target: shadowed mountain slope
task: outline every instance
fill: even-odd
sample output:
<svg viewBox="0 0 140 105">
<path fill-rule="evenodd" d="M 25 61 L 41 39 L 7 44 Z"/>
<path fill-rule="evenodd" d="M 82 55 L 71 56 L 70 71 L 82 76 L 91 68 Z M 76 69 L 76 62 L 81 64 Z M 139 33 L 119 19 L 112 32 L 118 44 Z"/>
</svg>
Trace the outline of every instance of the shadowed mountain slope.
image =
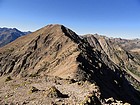
<svg viewBox="0 0 140 105">
<path fill-rule="evenodd" d="M 90 43 L 90 44 L 93 48 L 93 50 L 96 50 L 102 53 L 102 55 L 106 56 L 115 64 L 122 69 L 128 73 L 125 74 L 131 75 L 130 77 L 126 75 L 131 83 L 136 85 L 134 81 L 136 79 L 136 80 L 140 82 L 140 60 L 132 54 L 131 53 L 130 51 L 125 50 L 121 44 L 119 44 L 114 41 L 112 41 L 116 39 L 111 39 L 103 36 L 95 35 L 87 35 L 83 37 Z M 134 79 L 130 79 L 132 75 L 133 78 L 136 78 L 133 80 Z M 139 83 L 136 87 L 139 89 Z M 107 65 L 110 62 L 106 62 Z"/>
</svg>

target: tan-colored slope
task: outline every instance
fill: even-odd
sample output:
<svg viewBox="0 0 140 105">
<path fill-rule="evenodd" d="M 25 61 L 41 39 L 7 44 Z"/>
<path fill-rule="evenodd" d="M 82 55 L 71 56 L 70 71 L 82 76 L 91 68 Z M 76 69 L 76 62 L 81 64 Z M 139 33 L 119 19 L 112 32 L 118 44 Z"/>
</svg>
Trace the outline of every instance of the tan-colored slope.
<svg viewBox="0 0 140 105">
<path fill-rule="evenodd" d="M 44 72 L 43 74 L 49 73 L 47 74 L 63 77 L 73 76 L 73 72 L 76 72 L 77 66 L 76 61 L 76 57 L 79 53 L 77 50 L 77 45 L 67 36 L 63 33 L 61 25 L 49 25 L 29 35 L 25 36 L 24 36 L 11 43 L 0 49 L 1 67 L 2 67 L 1 74 L 1 75 L 8 74 L 17 75 L 26 76 L 32 74 L 37 74 L 40 72 Z"/>
</svg>

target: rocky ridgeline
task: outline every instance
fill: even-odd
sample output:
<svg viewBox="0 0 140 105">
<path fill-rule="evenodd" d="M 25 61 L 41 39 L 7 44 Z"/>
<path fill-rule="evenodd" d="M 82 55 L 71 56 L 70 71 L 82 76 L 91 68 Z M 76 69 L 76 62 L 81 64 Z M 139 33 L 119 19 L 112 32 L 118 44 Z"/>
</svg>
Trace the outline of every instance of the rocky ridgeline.
<svg viewBox="0 0 140 105">
<path fill-rule="evenodd" d="M 37 104 L 43 104 L 43 103 L 55 105 L 58 104 L 74 105 L 76 104 L 87 105 L 114 104 L 125 104 L 129 103 L 130 104 L 139 105 L 140 101 L 140 93 L 134 88 L 135 84 L 131 85 L 132 81 L 136 81 L 139 85 L 139 81 L 133 72 L 129 72 L 127 66 L 133 66 L 137 68 L 139 67 L 139 62 L 124 50 L 119 47 L 109 43 L 108 41 L 103 38 L 99 39 L 95 37 L 89 38 L 91 37 L 79 37 L 76 33 L 69 29 L 61 25 L 49 25 L 26 36 L 21 37 L 9 44 L 1 48 L 0 49 L 0 76 L 1 83 L 0 87 L 1 95 L 1 104 L 13 103 L 14 104 L 30 104 L 28 105 Z M 120 54 L 115 52 L 120 51 Z M 14 98 L 19 95 L 19 98 Z M 7 96 L 5 99 L 5 94 Z M 120 55 L 125 54 L 122 56 Z M 19 83 L 16 85 L 14 84 Z M 25 93 L 22 95 L 20 94 Z M 9 91 L 9 93 L 6 92 Z"/>
</svg>

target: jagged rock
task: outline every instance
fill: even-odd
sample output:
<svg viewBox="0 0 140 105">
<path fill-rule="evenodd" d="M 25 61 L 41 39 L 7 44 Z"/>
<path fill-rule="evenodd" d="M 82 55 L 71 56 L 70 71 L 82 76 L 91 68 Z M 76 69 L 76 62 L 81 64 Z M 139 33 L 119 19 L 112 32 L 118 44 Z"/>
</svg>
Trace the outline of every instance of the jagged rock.
<svg viewBox="0 0 140 105">
<path fill-rule="evenodd" d="M 64 94 L 63 94 L 54 86 L 52 86 L 47 92 L 47 96 L 51 98 L 68 98 L 68 95 Z"/>
<path fill-rule="evenodd" d="M 11 76 L 8 76 L 5 80 L 5 82 L 10 81 L 12 80 Z"/>
<path fill-rule="evenodd" d="M 33 86 L 32 85 L 29 91 L 29 93 L 33 93 L 38 91 L 40 90 L 35 87 Z"/>
<path fill-rule="evenodd" d="M 105 105 L 109 105 L 107 104 L 112 105 L 131 105 L 128 103 L 123 103 L 122 101 L 116 100 L 112 97 L 111 98 L 105 99 Z"/>
<path fill-rule="evenodd" d="M 80 103 L 80 105 L 101 105 L 101 103 L 97 97 L 93 94 L 88 94 L 90 95 L 87 95 L 83 101 L 83 102 Z"/>
</svg>

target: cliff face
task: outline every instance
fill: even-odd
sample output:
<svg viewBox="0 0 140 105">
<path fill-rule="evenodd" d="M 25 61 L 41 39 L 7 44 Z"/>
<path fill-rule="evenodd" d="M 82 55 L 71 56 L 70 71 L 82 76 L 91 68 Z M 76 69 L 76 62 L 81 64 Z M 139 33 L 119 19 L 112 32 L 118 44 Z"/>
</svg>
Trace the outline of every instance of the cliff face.
<svg viewBox="0 0 140 105">
<path fill-rule="evenodd" d="M 139 85 L 139 80 L 132 75 L 135 73 L 129 73 L 125 66 L 120 66 L 120 58 L 122 61 L 124 56 L 119 56 L 113 51 L 123 50 L 119 47 L 114 46 L 110 46 L 108 42 L 104 39 L 97 38 L 92 36 L 88 37 L 81 38 L 75 33 L 71 30 L 61 25 L 49 25 L 26 36 L 22 36 L 13 42 L 1 48 L 0 49 L 0 69 L 1 81 L 0 90 L 3 90 L 0 102 L 5 105 L 5 102 L 3 99 L 7 90 L 9 89 L 12 95 L 10 97 L 6 99 L 9 103 L 12 102 L 14 103 L 18 101 L 14 97 L 19 96 L 18 104 L 20 104 L 24 101 L 28 101 L 27 104 L 32 104 L 30 100 L 26 100 L 29 98 L 29 94 L 25 92 L 23 96 L 20 96 L 20 92 L 27 91 L 30 86 L 35 86 L 30 89 L 30 98 L 33 98 L 35 103 L 39 104 L 39 102 L 50 104 L 87 104 L 96 104 L 98 105 L 103 104 L 107 104 L 120 103 L 122 104 L 127 102 L 131 104 L 138 105 L 140 102 L 140 93 L 128 82 L 136 81 Z M 131 66 L 139 67 L 139 64 L 136 65 L 137 59 L 129 59 L 133 57 L 131 55 L 127 56 L 126 61 L 124 61 L 124 65 L 126 65 L 126 62 L 130 62 Z M 15 86 L 15 80 L 18 83 L 17 90 L 11 89 L 10 87 Z M 4 91 L 4 86 L 10 86 Z M 4 78 L 7 78 L 6 83 L 4 82 Z M 124 49 L 123 54 L 127 53 Z M 16 94 L 12 94 L 15 90 Z M 43 97 L 45 93 L 45 98 Z M 12 101 L 13 98 L 15 99 Z"/>
</svg>

